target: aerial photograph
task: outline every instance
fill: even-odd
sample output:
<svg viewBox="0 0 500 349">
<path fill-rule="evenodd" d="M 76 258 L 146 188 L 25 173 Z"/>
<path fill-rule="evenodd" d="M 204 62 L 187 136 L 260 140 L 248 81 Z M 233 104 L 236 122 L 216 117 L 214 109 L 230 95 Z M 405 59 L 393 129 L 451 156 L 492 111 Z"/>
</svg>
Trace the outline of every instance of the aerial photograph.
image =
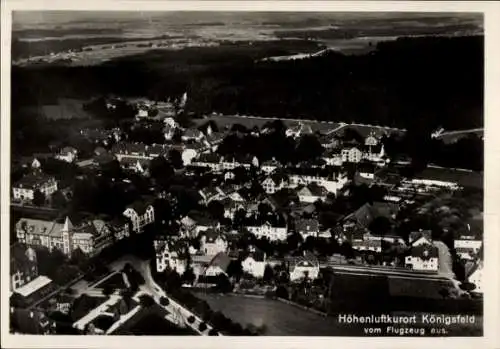
<svg viewBox="0 0 500 349">
<path fill-rule="evenodd" d="M 353 336 L 382 337 L 483 336 L 484 19 L 482 13 L 392 12 L 48 11 L 13 11 L 11 37 L 10 274 L 9 325 L 11 335 L 207 336 Z"/>
</svg>

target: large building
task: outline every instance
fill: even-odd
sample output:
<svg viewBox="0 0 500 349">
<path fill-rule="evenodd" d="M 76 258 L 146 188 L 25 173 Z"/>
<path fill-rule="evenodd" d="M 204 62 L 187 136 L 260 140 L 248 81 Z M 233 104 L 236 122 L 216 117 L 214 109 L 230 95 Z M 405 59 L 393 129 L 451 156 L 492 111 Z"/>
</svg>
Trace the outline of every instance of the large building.
<svg viewBox="0 0 500 349">
<path fill-rule="evenodd" d="M 60 250 L 69 257 L 74 250 L 79 249 L 87 255 L 94 255 L 111 244 L 114 240 L 113 234 L 106 223 L 101 220 L 97 220 L 87 221 L 75 227 L 67 216 L 63 224 L 59 222 L 25 218 L 20 219 L 16 225 L 16 229 L 18 241 L 29 246 L 42 246 L 51 250 L 55 248 Z"/>
<path fill-rule="evenodd" d="M 154 207 L 150 204 L 141 201 L 137 201 L 127 207 L 123 214 L 126 217 L 131 221 L 132 226 L 132 230 L 136 233 L 142 233 L 147 225 L 154 223 L 155 220 Z"/>
<path fill-rule="evenodd" d="M 50 176 L 45 175 L 41 173 L 30 173 L 22 178 L 17 182 L 13 186 L 13 198 L 16 200 L 34 200 L 35 191 L 39 191 L 47 197 L 51 195 L 58 190 L 58 184 L 55 178 Z"/>
</svg>

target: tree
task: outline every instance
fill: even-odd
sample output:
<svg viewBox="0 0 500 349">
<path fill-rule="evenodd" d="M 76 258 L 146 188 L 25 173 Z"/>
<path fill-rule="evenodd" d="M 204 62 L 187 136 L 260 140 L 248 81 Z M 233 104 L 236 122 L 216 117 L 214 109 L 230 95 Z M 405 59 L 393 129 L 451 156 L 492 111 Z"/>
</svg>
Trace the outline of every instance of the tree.
<svg viewBox="0 0 500 349">
<path fill-rule="evenodd" d="M 226 293 L 231 291 L 232 290 L 232 286 L 227 276 L 221 273 L 217 277 L 216 290 L 220 291 L 218 292 Z"/>
<path fill-rule="evenodd" d="M 86 254 L 78 247 L 72 251 L 71 256 L 70 262 L 75 265 L 77 265 L 79 266 L 86 262 L 87 258 Z"/>
<path fill-rule="evenodd" d="M 63 193 L 59 190 L 52 195 L 51 206 L 54 208 L 58 209 L 62 209 L 67 208 L 68 204 L 68 201 Z"/>
<path fill-rule="evenodd" d="M 203 322 L 201 323 L 200 324 L 198 328 L 201 332 L 203 332 L 207 329 L 207 325 Z"/>
<path fill-rule="evenodd" d="M 289 250 L 296 250 L 303 242 L 303 236 L 298 233 L 294 232 L 293 234 L 287 236 L 287 247 L 288 245 Z"/>
<path fill-rule="evenodd" d="M 177 149 L 171 149 L 169 152 L 168 158 L 170 162 L 175 169 L 179 169 L 183 167 L 184 165 L 181 154 Z"/>
<path fill-rule="evenodd" d="M 289 299 L 289 295 L 288 292 L 284 286 L 278 286 L 276 290 L 276 296 L 277 298 L 281 298 L 287 300 Z"/>
<path fill-rule="evenodd" d="M 228 265 L 227 270 L 227 275 L 230 277 L 234 277 L 238 280 L 240 279 L 243 274 L 243 268 L 241 262 L 241 260 L 237 259 L 239 260 L 231 260 Z"/>
<path fill-rule="evenodd" d="M 343 256 L 347 258 L 345 259 L 350 259 L 354 257 L 354 251 L 351 244 L 347 241 L 344 241 L 340 247 L 340 251 Z"/>
<path fill-rule="evenodd" d="M 297 160 L 302 161 L 306 161 L 319 158 L 323 154 L 324 150 L 323 146 L 321 144 L 315 135 L 306 135 L 301 138 L 297 147 L 296 152 Z"/>
<path fill-rule="evenodd" d="M 207 208 L 208 211 L 212 218 L 213 218 L 219 221 L 223 219 L 224 217 L 224 206 L 220 201 L 216 200 L 213 200 L 208 203 Z"/>
<path fill-rule="evenodd" d="M 42 206 L 45 204 L 46 198 L 44 194 L 39 190 L 38 189 L 34 191 L 33 198 L 33 204 L 36 206 Z"/>
<path fill-rule="evenodd" d="M 182 276 L 182 282 L 184 283 L 191 284 L 194 282 L 196 277 L 192 268 L 189 264 Z"/>
<path fill-rule="evenodd" d="M 263 277 L 263 281 L 267 283 L 272 282 L 274 279 L 274 271 L 270 265 L 268 264 L 266 264 L 264 271 Z"/>
<path fill-rule="evenodd" d="M 169 299 L 165 297 L 161 297 L 159 301 L 161 305 L 166 306 L 168 306 L 170 303 Z"/>
<path fill-rule="evenodd" d="M 369 225 L 369 230 L 375 235 L 379 236 L 383 236 L 387 234 L 390 230 L 392 225 L 391 224 L 390 220 L 386 217 L 382 216 L 377 216 Z"/>
<path fill-rule="evenodd" d="M 155 304 L 155 302 L 153 298 L 151 296 L 147 295 L 143 295 L 139 297 L 141 306 L 146 308 L 150 307 Z"/>
<path fill-rule="evenodd" d="M 167 184 L 169 179 L 174 175 L 174 170 L 170 163 L 163 156 L 159 156 L 151 160 L 150 165 L 150 176 L 161 184 Z"/>
</svg>

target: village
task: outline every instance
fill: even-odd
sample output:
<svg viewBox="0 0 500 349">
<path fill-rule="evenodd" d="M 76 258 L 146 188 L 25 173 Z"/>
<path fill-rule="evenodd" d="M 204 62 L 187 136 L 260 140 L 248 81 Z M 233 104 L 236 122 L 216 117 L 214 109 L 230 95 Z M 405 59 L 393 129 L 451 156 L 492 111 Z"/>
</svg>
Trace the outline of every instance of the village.
<svg viewBox="0 0 500 349">
<path fill-rule="evenodd" d="M 337 297 L 334 280 L 336 273 L 389 276 L 393 279 L 409 279 L 404 296 L 442 299 L 482 298 L 483 237 L 482 216 L 482 184 L 477 184 L 475 172 L 432 165 L 412 170 L 411 159 L 391 156 L 384 147 L 388 137 L 404 137 L 406 130 L 377 126 L 306 121 L 260 120 L 239 116 L 230 117 L 233 123 L 218 123 L 218 115 L 209 115 L 188 125 L 180 117 L 188 95 L 163 101 L 108 99 L 99 107 L 111 115 L 126 104 L 135 114 L 130 126 L 79 130 L 86 149 L 69 144 L 54 145 L 54 151 L 14 160 L 11 207 L 11 319 L 20 333 L 57 333 L 118 334 L 144 308 L 152 308 L 171 323 L 202 335 L 251 334 L 259 331 L 227 329 L 188 295 L 211 292 L 273 297 L 325 314 L 331 313 L 330 299 Z M 430 137 L 437 138 L 447 136 L 441 129 Z M 135 262 L 129 256 L 136 255 L 146 262 Z"/>
</svg>

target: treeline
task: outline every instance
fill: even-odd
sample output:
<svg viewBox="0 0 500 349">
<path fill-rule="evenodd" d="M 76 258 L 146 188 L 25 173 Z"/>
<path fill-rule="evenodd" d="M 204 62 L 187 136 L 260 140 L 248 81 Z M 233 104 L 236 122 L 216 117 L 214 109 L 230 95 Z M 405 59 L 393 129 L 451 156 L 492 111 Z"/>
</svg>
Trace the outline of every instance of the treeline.
<svg viewBox="0 0 500 349">
<path fill-rule="evenodd" d="M 156 51 L 137 56 L 121 58 L 98 66 L 80 67 L 13 68 L 13 105 L 34 105 L 48 103 L 61 96 L 83 98 L 112 93 L 116 94 L 164 98 L 169 95 L 178 95 L 188 90 L 187 110 L 198 115 L 215 111 L 227 114 L 237 113 L 288 118 L 301 118 L 377 124 L 407 128 L 422 122 L 431 128 L 462 129 L 483 126 L 483 36 L 449 38 L 441 37 L 405 38 L 378 44 L 375 50 L 365 55 L 351 56 L 331 51 L 315 58 L 283 61 L 255 61 L 260 57 L 278 49 L 259 48 L 257 42 L 250 50 L 248 44 L 235 44 L 212 48 L 194 48 L 177 51 Z"/>
</svg>

